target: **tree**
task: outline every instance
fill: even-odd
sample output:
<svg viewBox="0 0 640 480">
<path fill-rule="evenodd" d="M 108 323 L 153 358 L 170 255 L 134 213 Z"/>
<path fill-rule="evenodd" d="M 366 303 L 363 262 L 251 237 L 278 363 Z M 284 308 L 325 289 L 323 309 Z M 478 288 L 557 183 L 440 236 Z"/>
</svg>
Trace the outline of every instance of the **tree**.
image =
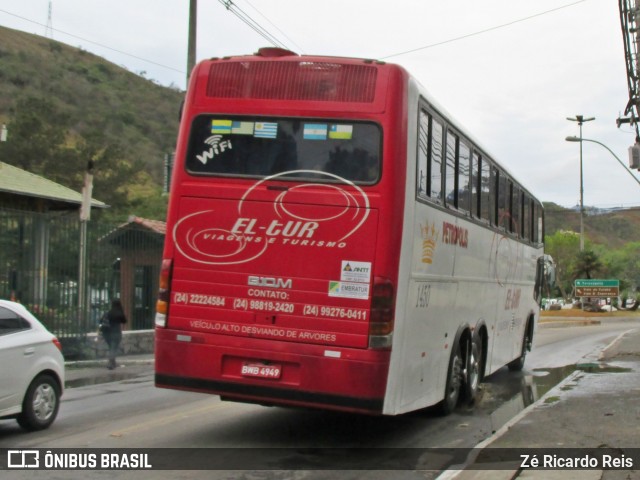
<svg viewBox="0 0 640 480">
<path fill-rule="evenodd" d="M 68 116 L 58 112 L 51 101 L 43 98 L 27 97 L 17 101 L 8 125 L 10 140 L 2 143 L 2 159 L 7 163 L 36 174 L 49 176 L 49 168 L 57 169 L 66 167 L 68 172 L 68 166 L 58 164 L 64 157 L 65 146 L 67 139 L 70 120 Z"/>
<path fill-rule="evenodd" d="M 125 157 L 124 150 L 119 144 L 108 143 L 104 136 L 96 134 L 84 138 L 77 146 L 77 154 L 84 162 L 83 167 L 78 170 L 78 179 L 81 184 L 88 161 L 92 161 L 94 166 L 93 171 L 94 178 L 93 189 L 93 197 L 108 204 L 110 208 L 107 216 L 127 216 L 129 207 L 129 190 L 134 187 L 136 173 L 143 169 L 139 163 L 131 161 Z"/>
<path fill-rule="evenodd" d="M 52 101 L 45 98 L 27 97 L 18 101 L 8 124 L 11 140 L 0 144 L 2 160 L 17 167 L 42 176 L 78 192 L 82 190 L 85 171 L 90 160 L 93 164 L 94 184 L 93 197 L 111 206 L 103 215 L 110 218 L 123 219 L 133 212 L 133 206 L 164 219 L 167 200 L 162 198 L 159 186 L 153 187 L 153 181 L 140 160 L 130 158 L 124 146 L 107 138 L 102 129 L 98 128 L 82 136 L 71 131 L 71 122 L 68 116 L 59 112 Z M 149 200 L 153 208 L 141 208 L 141 204 Z"/>
<path fill-rule="evenodd" d="M 592 249 L 586 249 L 578 253 L 576 261 L 574 265 L 573 272 L 575 278 L 585 278 L 590 279 L 602 269 L 602 264 L 597 254 Z"/>
<path fill-rule="evenodd" d="M 573 290 L 573 278 L 571 274 L 576 255 L 579 250 L 579 234 L 571 231 L 564 231 L 560 230 L 555 232 L 553 235 L 545 237 L 545 252 L 552 256 L 556 264 L 556 283 L 564 299 L 568 297 L 566 292 Z"/>
<path fill-rule="evenodd" d="M 603 248 L 604 253 L 601 253 L 601 258 L 605 269 L 604 274 L 609 278 L 615 278 L 620 280 L 620 289 L 636 292 L 640 284 L 640 242 L 631 242 L 618 249 L 614 250 Z"/>
</svg>

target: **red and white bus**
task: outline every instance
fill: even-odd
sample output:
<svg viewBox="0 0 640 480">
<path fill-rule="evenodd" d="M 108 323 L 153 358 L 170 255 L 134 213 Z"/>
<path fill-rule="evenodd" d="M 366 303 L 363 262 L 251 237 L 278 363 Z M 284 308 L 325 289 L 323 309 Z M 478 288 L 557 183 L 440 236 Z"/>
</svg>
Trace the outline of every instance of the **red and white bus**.
<svg viewBox="0 0 640 480">
<path fill-rule="evenodd" d="M 172 181 L 156 323 L 156 386 L 213 393 L 232 401 L 321 408 L 373 414 L 395 415 L 436 404 L 449 413 L 462 398 L 473 400 L 482 376 L 506 366 L 521 369 L 536 327 L 543 254 L 543 205 L 454 121 L 402 67 L 376 61 L 299 55 L 280 49 L 262 49 L 255 55 L 205 60 L 193 69 L 182 114 Z"/>
</svg>

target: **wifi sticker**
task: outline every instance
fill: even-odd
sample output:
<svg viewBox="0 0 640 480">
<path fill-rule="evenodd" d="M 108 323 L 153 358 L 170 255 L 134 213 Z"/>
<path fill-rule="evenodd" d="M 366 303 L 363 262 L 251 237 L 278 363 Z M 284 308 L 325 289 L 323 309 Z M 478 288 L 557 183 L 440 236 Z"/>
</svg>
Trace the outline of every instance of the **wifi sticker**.
<svg viewBox="0 0 640 480">
<path fill-rule="evenodd" d="M 227 150 L 232 149 L 232 145 L 230 140 L 222 140 L 223 136 L 221 135 L 212 135 L 205 140 L 206 144 L 210 145 L 209 150 L 203 151 L 202 155 L 196 155 L 196 157 L 202 164 L 206 165 L 208 161 Z"/>
</svg>

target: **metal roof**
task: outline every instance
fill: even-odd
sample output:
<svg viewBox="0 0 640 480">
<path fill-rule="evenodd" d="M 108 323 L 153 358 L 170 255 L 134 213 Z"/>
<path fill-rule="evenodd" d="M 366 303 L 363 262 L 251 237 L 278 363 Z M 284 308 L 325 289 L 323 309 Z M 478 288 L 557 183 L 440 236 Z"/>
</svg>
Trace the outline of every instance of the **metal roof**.
<svg viewBox="0 0 640 480">
<path fill-rule="evenodd" d="M 107 241 L 110 243 L 124 245 L 128 243 L 132 244 L 147 245 L 141 241 L 142 238 L 153 239 L 161 246 L 163 245 L 166 232 L 166 222 L 158 220 L 147 219 L 131 215 L 126 223 L 121 224 L 107 234 L 100 238 L 100 241 Z"/>
<path fill-rule="evenodd" d="M 81 205 L 82 201 L 82 194 L 71 189 L 40 176 L 0 161 L 0 192 L 4 192 L 15 195 L 40 198 L 53 201 L 67 203 L 77 205 Z M 92 198 L 91 206 L 97 208 L 107 208 L 108 204 Z"/>
</svg>

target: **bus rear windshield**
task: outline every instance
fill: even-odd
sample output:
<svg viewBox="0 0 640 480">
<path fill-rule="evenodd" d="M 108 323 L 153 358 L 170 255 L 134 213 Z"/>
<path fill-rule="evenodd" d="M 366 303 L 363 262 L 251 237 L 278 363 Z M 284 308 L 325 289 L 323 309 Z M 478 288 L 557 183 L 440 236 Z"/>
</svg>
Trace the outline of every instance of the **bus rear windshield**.
<svg viewBox="0 0 640 480">
<path fill-rule="evenodd" d="M 186 165 L 187 171 L 195 175 L 211 175 L 265 177 L 276 175 L 293 179 L 310 178 L 314 180 L 330 180 L 335 177 L 362 184 L 372 184 L 378 181 L 380 175 L 381 141 L 380 127 L 374 123 L 339 120 L 284 118 L 257 118 L 202 115 L 194 119 L 192 127 Z"/>
</svg>

